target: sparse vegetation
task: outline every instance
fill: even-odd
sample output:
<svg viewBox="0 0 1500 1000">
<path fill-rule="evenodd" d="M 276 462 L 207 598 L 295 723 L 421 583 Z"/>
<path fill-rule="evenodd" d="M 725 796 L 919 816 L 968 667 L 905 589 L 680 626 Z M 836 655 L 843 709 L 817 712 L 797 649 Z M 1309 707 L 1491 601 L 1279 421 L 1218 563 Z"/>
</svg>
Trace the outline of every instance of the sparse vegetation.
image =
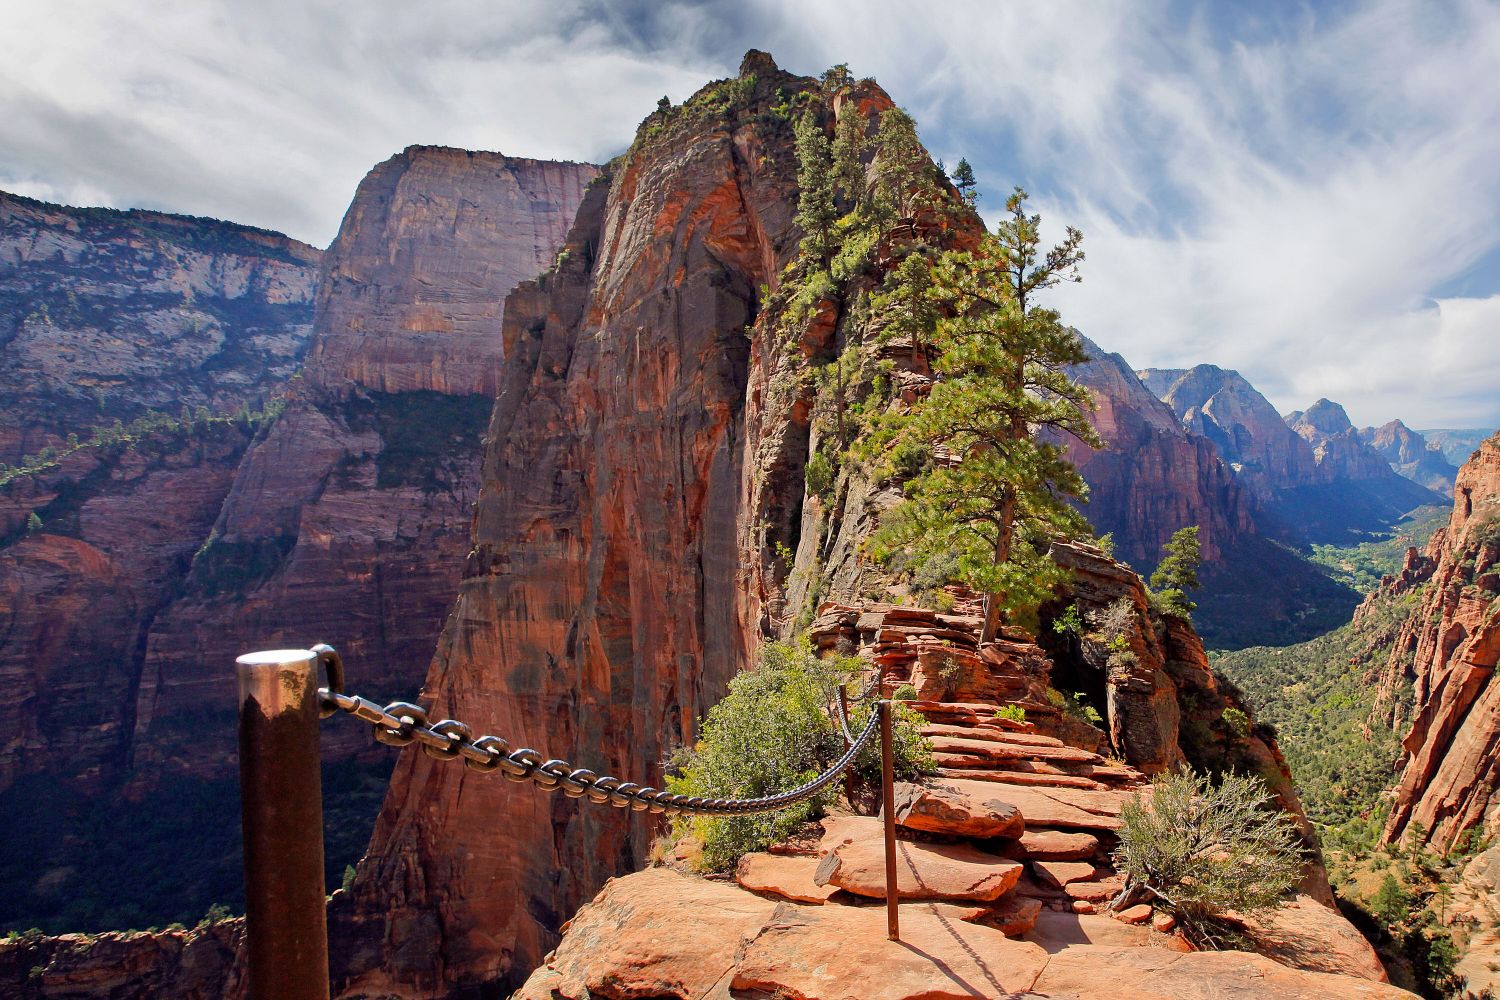
<svg viewBox="0 0 1500 1000">
<path fill-rule="evenodd" d="M 789 790 L 817 776 L 843 754 L 845 747 L 840 727 L 833 717 L 837 686 L 851 681 L 866 664 L 854 656 L 819 659 L 806 643 L 768 643 L 762 649 L 759 666 L 732 679 L 727 696 L 709 712 L 697 743 L 674 756 L 666 785 L 673 792 L 686 795 L 752 798 Z M 756 816 L 688 818 L 677 822 L 678 833 L 692 833 L 702 845 L 701 866 L 712 871 L 730 869 L 742 854 L 763 848 L 823 813 L 839 792 L 838 783 L 804 803 L 778 812 Z M 933 767 L 926 740 L 920 735 L 921 717 L 900 703 L 896 705 L 895 746 L 897 777 L 911 778 Z M 870 746 L 855 764 L 856 781 L 879 781 L 878 747 Z M 872 709 L 866 703 L 851 710 L 852 726 L 863 728 Z"/>
<path fill-rule="evenodd" d="M 1275 908 L 1297 884 L 1302 874 L 1303 859 L 1297 831 L 1258 778 L 1226 774 L 1218 785 L 1184 770 L 1160 776 L 1153 782 L 1149 801 L 1137 796 L 1125 805 L 1115 863 L 1130 885 L 1144 892 L 1154 903 L 1172 913 L 1189 937 L 1199 946 L 1218 947 L 1236 937 L 1230 914 L 1249 916 Z"/>
<path fill-rule="evenodd" d="M 1200 587 L 1198 572 L 1201 561 L 1201 550 L 1198 525 L 1178 529 L 1163 547 L 1163 556 L 1150 578 L 1152 607 L 1160 614 L 1188 620 L 1198 605 L 1187 596 L 1187 591 Z"/>
</svg>

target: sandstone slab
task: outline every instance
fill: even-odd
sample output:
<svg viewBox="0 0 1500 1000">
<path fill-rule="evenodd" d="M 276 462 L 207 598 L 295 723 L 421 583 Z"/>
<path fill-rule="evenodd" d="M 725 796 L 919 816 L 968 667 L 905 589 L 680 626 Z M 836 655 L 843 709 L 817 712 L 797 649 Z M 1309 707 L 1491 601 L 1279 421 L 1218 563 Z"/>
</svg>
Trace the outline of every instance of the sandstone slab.
<svg viewBox="0 0 1500 1000">
<path fill-rule="evenodd" d="M 535 971 L 516 995 L 516 1000 L 551 1000 L 555 996 L 703 996 L 731 970 L 741 941 L 758 933 L 779 905 L 734 886 L 691 877 L 665 869 L 652 869 L 610 881 L 598 897 L 578 911 L 561 943 L 543 967 Z"/>
<path fill-rule="evenodd" d="M 730 984 L 732 990 L 823 1000 L 962 1000 L 977 997 L 1006 997 L 1027 993 L 1046 962 L 1046 953 L 1034 944 L 1012 940 L 996 929 L 903 909 L 900 942 L 887 941 L 884 908 L 781 906 L 757 936 L 746 945 Z"/>
<path fill-rule="evenodd" d="M 767 892 L 794 901 L 812 904 L 821 904 L 837 891 L 837 887 L 815 884 L 814 877 L 819 861 L 811 856 L 783 856 L 755 853 L 743 856 L 736 867 L 735 880 L 742 887 L 754 892 Z"/>
<path fill-rule="evenodd" d="M 1013 855 L 1019 859 L 1052 862 L 1078 861 L 1092 857 L 1099 851 L 1100 845 L 1098 838 L 1089 833 L 1044 829 L 1028 829 L 1019 839 Z"/>
<path fill-rule="evenodd" d="M 1017 863 L 985 853 L 967 845 L 939 845 L 897 841 L 897 897 L 915 899 L 993 900 L 1010 891 L 1019 879 L 1022 868 Z M 815 881 L 821 885 L 832 885 L 863 896 L 885 899 L 886 893 L 884 842 L 880 838 L 871 838 L 840 845 L 825 855 L 817 870 Z"/>
<path fill-rule="evenodd" d="M 1026 786 L 1007 783 L 1003 780 L 981 782 L 964 779 L 945 779 L 943 783 L 953 786 L 959 793 L 976 797 L 999 795 L 1019 809 L 1027 824 L 1052 828 L 1114 831 L 1121 825 L 1119 820 L 1120 804 L 1129 797 L 1117 792 L 1064 788 Z"/>
<path fill-rule="evenodd" d="M 1055 952 L 1033 987 L 1035 993 L 1049 997 L 1085 1000 L 1255 1000 L 1410 1000 L 1412 993 L 1362 979 L 1291 969 L 1263 956 L 1240 952 L 1199 952 L 1184 954 L 1161 948 L 1074 945 Z M 1117 927 L 1126 927 L 1108 918 L 1099 918 Z"/>
<path fill-rule="evenodd" d="M 902 782 L 895 787 L 896 822 L 904 827 L 931 832 L 985 838 L 995 837 L 1014 838 L 1021 836 L 1025 829 L 1025 821 L 1020 811 L 993 788 L 961 788 L 948 783 L 930 781 L 919 784 Z"/>
</svg>

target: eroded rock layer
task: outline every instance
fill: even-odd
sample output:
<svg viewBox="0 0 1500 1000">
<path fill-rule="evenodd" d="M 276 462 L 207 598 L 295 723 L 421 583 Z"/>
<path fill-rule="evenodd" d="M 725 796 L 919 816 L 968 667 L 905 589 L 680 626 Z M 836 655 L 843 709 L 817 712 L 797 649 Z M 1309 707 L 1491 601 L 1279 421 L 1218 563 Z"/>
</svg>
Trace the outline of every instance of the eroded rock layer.
<svg viewBox="0 0 1500 1000">
<path fill-rule="evenodd" d="M 63 445 L 70 433 L 87 440 L 89 430 L 157 411 L 176 416 L 183 407 L 232 413 L 244 407 L 255 409 L 282 389 L 307 349 L 320 253 L 316 249 L 277 233 L 220 221 L 147 212 L 58 206 L 0 192 L 0 414 L 0 462 L 13 465 L 49 445 Z"/>
<path fill-rule="evenodd" d="M 1449 851 L 1468 831 L 1477 828 L 1490 837 L 1500 832 L 1500 685 L 1494 678 L 1500 655 L 1500 437 L 1490 437 L 1458 472 L 1451 520 L 1431 537 L 1424 559 L 1409 553 L 1408 572 L 1386 581 L 1386 590 L 1419 590 L 1422 602 L 1397 635 L 1382 687 L 1391 696 L 1409 682 L 1413 689 L 1414 719 L 1402 742 L 1408 754 L 1385 832 L 1386 842 L 1395 843 L 1419 830 L 1419 836 L 1440 851 Z"/>
</svg>

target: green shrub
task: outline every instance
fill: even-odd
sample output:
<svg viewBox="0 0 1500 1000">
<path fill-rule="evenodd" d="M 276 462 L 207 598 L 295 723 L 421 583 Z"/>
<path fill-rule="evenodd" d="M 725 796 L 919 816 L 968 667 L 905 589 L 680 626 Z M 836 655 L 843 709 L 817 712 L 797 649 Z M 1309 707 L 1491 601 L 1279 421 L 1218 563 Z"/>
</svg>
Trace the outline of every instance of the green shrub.
<svg viewBox="0 0 1500 1000">
<path fill-rule="evenodd" d="M 812 779 L 841 757 L 846 748 L 838 725 L 831 715 L 838 685 L 851 681 L 865 664 L 854 656 L 820 660 L 806 641 L 763 645 L 758 667 L 731 680 L 728 695 L 707 714 L 697 746 L 681 755 L 679 776 L 667 775 L 667 788 L 674 793 L 697 796 L 755 798 L 790 790 Z M 702 866 L 711 870 L 729 870 L 741 856 L 785 837 L 802 824 L 822 815 L 841 789 L 837 782 L 813 798 L 778 812 L 754 816 L 682 818 L 675 826 L 679 834 L 693 833 L 702 843 Z M 924 720 L 904 704 L 896 704 L 894 747 L 897 777 L 911 778 L 932 767 L 930 751 L 919 730 Z M 872 741 L 855 765 L 855 776 L 864 782 L 879 778 L 879 746 Z M 871 706 L 863 703 L 851 710 L 851 729 L 857 734 L 868 719 Z"/>
<path fill-rule="evenodd" d="M 1142 889 L 1176 917 L 1186 933 L 1199 945 L 1217 946 L 1230 931 L 1224 918 L 1228 910 L 1247 916 L 1275 908 L 1301 878 L 1303 859 L 1297 832 L 1289 818 L 1276 807 L 1261 780 L 1229 773 L 1216 788 L 1209 779 L 1184 770 L 1156 777 L 1149 802 L 1138 795 L 1124 806 L 1115 863 L 1131 885 Z"/>
<path fill-rule="evenodd" d="M 835 473 L 833 465 L 823 452 L 817 450 L 810 458 L 806 467 L 806 485 L 809 493 L 825 499 L 829 496 L 834 485 Z"/>
<path fill-rule="evenodd" d="M 1020 705 L 1010 704 L 999 707 L 995 715 L 999 718 L 1020 722 L 1025 721 L 1025 710 Z"/>
</svg>

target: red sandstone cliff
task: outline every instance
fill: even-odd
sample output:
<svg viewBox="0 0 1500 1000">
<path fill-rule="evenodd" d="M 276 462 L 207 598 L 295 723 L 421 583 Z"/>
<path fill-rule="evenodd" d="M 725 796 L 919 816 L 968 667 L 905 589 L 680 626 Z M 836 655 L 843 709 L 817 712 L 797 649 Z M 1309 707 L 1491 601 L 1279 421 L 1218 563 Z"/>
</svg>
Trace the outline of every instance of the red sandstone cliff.
<svg viewBox="0 0 1500 1000">
<path fill-rule="evenodd" d="M 1500 657 L 1500 437 L 1490 437 L 1458 472 L 1451 520 L 1429 542 L 1425 559 L 1409 554 L 1408 572 L 1386 584 L 1398 590 L 1419 588 L 1422 603 L 1397 636 L 1383 683 L 1385 691 L 1397 691 L 1405 681 L 1413 685 L 1414 719 L 1403 740 L 1408 755 L 1385 831 L 1386 842 L 1398 842 L 1420 824 L 1425 841 L 1442 851 L 1450 850 L 1467 830 L 1478 828 L 1491 837 L 1500 832 L 1500 685 L 1494 677 Z"/>
</svg>

